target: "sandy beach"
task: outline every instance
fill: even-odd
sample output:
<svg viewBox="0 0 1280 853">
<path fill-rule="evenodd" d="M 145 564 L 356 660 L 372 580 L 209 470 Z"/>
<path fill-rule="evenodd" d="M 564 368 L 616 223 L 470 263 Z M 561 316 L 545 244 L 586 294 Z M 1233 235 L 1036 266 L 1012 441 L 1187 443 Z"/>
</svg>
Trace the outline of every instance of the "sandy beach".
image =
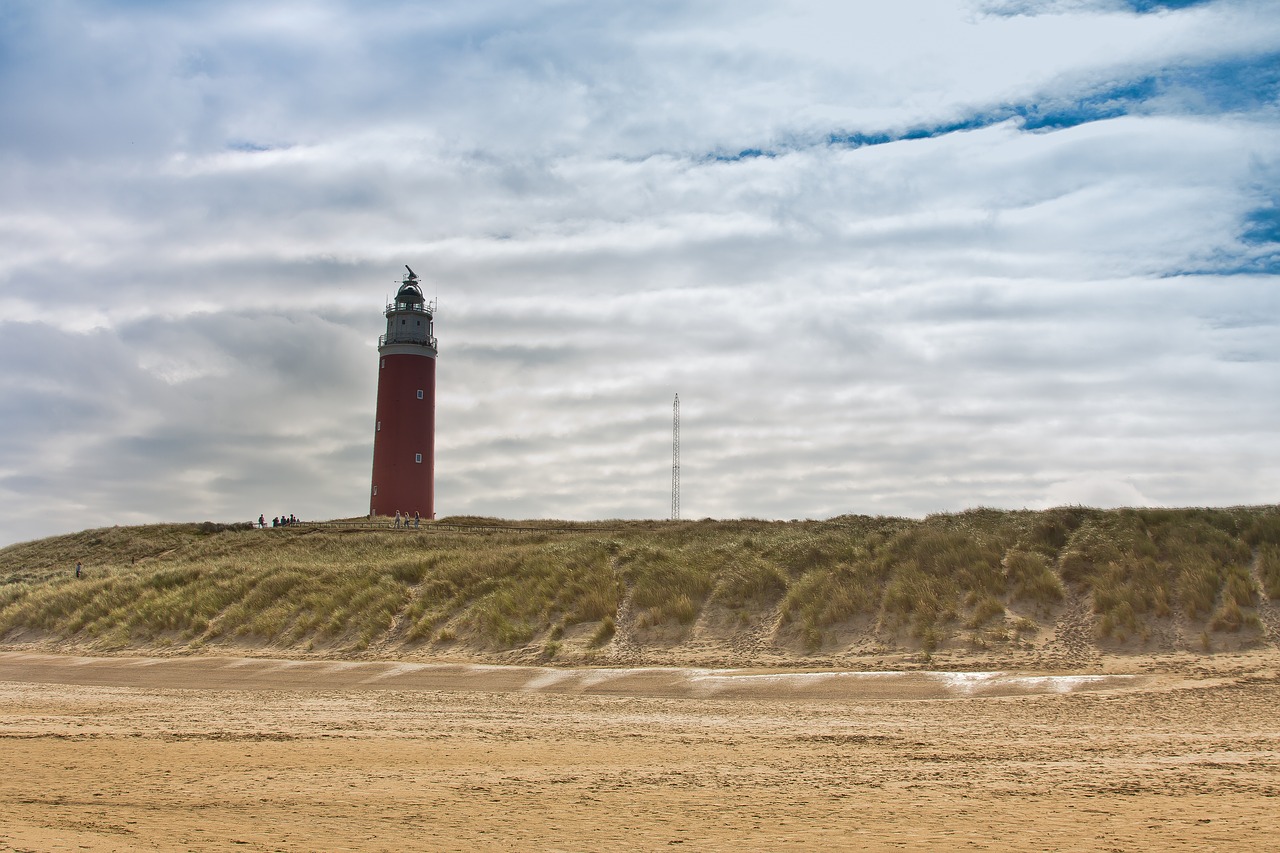
<svg viewBox="0 0 1280 853">
<path fill-rule="evenodd" d="M 236 658 L 98 658 L 0 652 L 0 728 L 6 772 L 0 778 L 0 847 L 16 850 L 433 850 L 812 849 L 1139 850 L 1270 849 L 1280 844 L 1275 816 L 1280 788 L 1280 678 L 1267 655 L 1174 672 L 1078 677 L 1029 673 L 814 673 L 661 668 L 588 670 Z"/>
</svg>

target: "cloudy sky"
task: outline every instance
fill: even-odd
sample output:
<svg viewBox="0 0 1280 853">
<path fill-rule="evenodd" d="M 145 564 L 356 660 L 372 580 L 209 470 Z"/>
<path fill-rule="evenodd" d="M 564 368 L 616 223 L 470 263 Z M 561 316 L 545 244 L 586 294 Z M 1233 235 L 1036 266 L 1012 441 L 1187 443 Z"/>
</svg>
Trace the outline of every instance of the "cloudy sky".
<svg viewBox="0 0 1280 853">
<path fill-rule="evenodd" d="M 239 520 L 290 512 L 312 519 L 367 512 L 381 313 L 407 262 L 438 301 L 437 512 L 519 518 L 664 518 L 670 513 L 672 398 L 681 395 L 683 516 L 791 518 L 857 513 L 914 515 L 979 507 L 1254 504 L 1280 501 L 1280 7 L 1270 0 L 915 0 L 911 2 L 667 2 L 193 3 L 8 0 L 0 5 L 0 544 L 93 526 L 169 520 Z"/>
</svg>

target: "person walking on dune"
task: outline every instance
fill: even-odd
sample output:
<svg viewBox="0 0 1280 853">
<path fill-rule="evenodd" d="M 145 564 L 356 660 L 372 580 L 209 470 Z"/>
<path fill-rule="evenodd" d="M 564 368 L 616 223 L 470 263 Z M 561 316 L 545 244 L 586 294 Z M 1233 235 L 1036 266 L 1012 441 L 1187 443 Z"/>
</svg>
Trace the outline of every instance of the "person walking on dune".
<svg viewBox="0 0 1280 853">
<path fill-rule="evenodd" d="M 75 567 L 75 577 L 79 579 L 82 575 L 82 565 L 80 561 L 77 561 Z"/>
</svg>

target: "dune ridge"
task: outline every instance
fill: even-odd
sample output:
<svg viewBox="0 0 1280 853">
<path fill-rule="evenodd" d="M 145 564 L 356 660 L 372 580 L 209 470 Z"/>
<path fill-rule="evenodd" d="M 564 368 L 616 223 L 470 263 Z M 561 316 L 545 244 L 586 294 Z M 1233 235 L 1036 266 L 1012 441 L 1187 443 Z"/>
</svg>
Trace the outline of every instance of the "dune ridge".
<svg viewBox="0 0 1280 853">
<path fill-rule="evenodd" d="M 584 666 L 682 666 L 1079 671 L 1124 671 L 1210 655 L 1276 648 L 1280 630 L 1280 506 L 1110 511 L 1070 507 L 1041 511 L 974 510 L 915 519 L 845 515 L 824 521 L 560 522 L 455 518 L 409 530 L 336 522 L 263 530 L 212 523 L 103 528 L 0 549 L 0 644 L 9 648 L 97 654 L 218 654 Z"/>
</svg>

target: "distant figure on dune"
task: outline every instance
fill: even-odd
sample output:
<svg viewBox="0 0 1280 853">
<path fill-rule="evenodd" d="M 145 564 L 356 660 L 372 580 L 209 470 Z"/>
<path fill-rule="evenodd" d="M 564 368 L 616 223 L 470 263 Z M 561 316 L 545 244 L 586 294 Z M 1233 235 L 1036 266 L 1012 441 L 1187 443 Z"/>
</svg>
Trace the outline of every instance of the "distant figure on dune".
<svg viewBox="0 0 1280 853">
<path fill-rule="evenodd" d="M 264 515 L 260 514 L 258 521 L 258 525 L 260 529 L 265 529 L 265 519 Z"/>
<path fill-rule="evenodd" d="M 397 510 L 394 519 L 394 528 L 401 528 L 402 524 L 401 514 L 399 510 Z"/>
<path fill-rule="evenodd" d="M 419 512 L 415 510 L 413 524 L 414 529 L 418 529 L 420 525 L 420 519 Z"/>
<path fill-rule="evenodd" d="M 82 574 L 82 565 L 80 561 L 77 561 L 75 567 L 75 577 L 80 578 Z"/>
</svg>

